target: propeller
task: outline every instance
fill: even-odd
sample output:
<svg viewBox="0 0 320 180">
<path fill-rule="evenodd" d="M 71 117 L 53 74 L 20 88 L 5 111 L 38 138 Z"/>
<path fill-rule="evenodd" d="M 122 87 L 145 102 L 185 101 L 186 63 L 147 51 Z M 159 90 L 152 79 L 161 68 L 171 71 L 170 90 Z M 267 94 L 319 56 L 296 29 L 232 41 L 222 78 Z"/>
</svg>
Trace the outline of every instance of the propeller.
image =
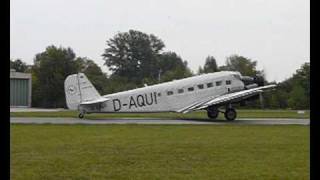
<svg viewBox="0 0 320 180">
<path fill-rule="evenodd" d="M 265 85 L 265 80 L 263 76 L 261 75 L 256 75 L 252 77 L 248 76 L 242 76 L 241 79 L 243 82 L 245 86 L 245 89 L 250 89 Z M 262 93 L 259 93 L 259 100 L 261 108 L 264 109 L 264 99 Z M 244 102 L 243 104 L 245 104 Z"/>
<path fill-rule="evenodd" d="M 253 82 L 257 84 L 259 85 L 257 86 L 264 86 L 265 81 L 263 76 L 257 75 L 253 77 Z"/>
<path fill-rule="evenodd" d="M 246 87 L 246 89 L 249 89 L 261 86 L 264 86 L 265 82 L 264 77 L 260 75 L 256 75 L 252 77 L 248 76 L 242 76 L 241 79 Z"/>
</svg>

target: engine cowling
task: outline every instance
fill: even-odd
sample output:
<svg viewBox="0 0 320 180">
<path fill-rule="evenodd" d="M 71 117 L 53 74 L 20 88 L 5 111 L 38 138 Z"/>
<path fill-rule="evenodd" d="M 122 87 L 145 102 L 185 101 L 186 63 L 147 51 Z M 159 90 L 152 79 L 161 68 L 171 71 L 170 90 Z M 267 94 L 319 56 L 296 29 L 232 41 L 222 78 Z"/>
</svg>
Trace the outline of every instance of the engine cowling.
<svg viewBox="0 0 320 180">
<path fill-rule="evenodd" d="M 264 86 L 264 78 L 261 76 L 256 76 L 252 77 L 248 76 L 242 76 L 242 78 L 241 79 L 246 87 L 246 88 L 250 89 L 251 88 L 262 86 Z"/>
</svg>

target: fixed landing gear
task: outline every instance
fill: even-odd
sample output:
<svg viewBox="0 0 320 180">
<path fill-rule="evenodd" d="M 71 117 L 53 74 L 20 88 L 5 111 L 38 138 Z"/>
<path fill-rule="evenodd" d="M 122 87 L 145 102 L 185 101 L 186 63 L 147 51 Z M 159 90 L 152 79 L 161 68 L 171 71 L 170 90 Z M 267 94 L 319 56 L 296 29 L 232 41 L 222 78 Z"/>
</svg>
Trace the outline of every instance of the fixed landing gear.
<svg viewBox="0 0 320 180">
<path fill-rule="evenodd" d="M 207 116 L 211 119 L 216 119 L 218 117 L 219 113 L 219 111 L 217 107 L 210 106 L 212 107 L 208 107 L 207 110 Z"/>
<path fill-rule="evenodd" d="M 85 118 L 84 117 L 84 114 L 83 113 L 79 113 L 78 117 L 81 119 Z"/>
<path fill-rule="evenodd" d="M 223 112 L 224 111 L 219 111 L 218 107 L 211 106 L 207 108 L 207 116 L 211 119 L 216 119 L 218 117 L 219 113 L 220 112 L 224 113 L 224 118 L 225 116 L 226 120 L 231 121 L 235 120 L 237 116 L 237 112 L 236 111 L 231 105 L 227 105 L 225 111 Z"/>
<path fill-rule="evenodd" d="M 83 119 L 85 114 L 85 111 L 81 111 L 78 116 L 80 119 Z"/>
<path fill-rule="evenodd" d="M 227 108 L 224 114 L 225 117 L 228 121 L 232 121 L 236 119 L 235 118 L 237 117 L 237 114 L 234 108 Z"/>
</svg>

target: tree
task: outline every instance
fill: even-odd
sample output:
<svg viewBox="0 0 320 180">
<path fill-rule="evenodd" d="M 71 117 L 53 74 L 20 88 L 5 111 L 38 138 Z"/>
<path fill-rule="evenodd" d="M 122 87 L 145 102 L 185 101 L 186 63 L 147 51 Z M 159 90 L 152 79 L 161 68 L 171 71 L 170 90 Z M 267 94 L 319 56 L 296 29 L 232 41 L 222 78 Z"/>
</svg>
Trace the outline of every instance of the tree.
<svg viewBox="0 0 320 180">
<path fill-rule="evenodd" d="M 158 59 L 158 66 L 159 70 L 158 70 L 161 76 L 161 82 L 164 82 L 169 81 L 175 79 L 179 79 L 192 76 L 192 72 L 191 71 L 188 67 L 187 65 L 187 61 L 183 61 L 181 57 L 179 56 L 174 52 L 165 52 L 160 55 Z"/>
<path fill-rule="evenodd" d="M 129 32 L 119 33 L 112 38 L 107 41 L 107 47 L 102 55 L 106 65 L 113 73 L 111 76 L 115 75 L 120 77 L 124 77 L 131 81 L 135 82 L 137 84 L 142 84 L 142 80 L 144 77 L 148 77 L 152 79 L 156 79 L 158 75 L 157 60 L 160 54 L 160 52 L 165 46 L 163 42 L 153 34 L 149 35 L 139 31 L 133 30 L 129 30 Z"/>
<path fill-rule="evenodd" d="M 106 87 L 108 84 L 107 74 L 103 72 L 102 71 L 100 67 L 92 60 L 85 57 L 77 57 L 75 61 L 78 71 L 84 73 L 97 90 L 98 92 L 102 94 L 107 93 L 107 89 Z"/>
<path fill-rule="evenodd" d="M 18 72 L 26 72 L 28 69 L 28 67 L 26 63 L 19 59 L 15 59 L 17 60 L 10 60 L 10 69 L 15 69 L 17 73 Z"/>
<path fill-rule="evenodd" d="M 293 79 L 297 81 L 297 83 L 301 85 L 301 86 L 304 90 L 306 97 L 309 98 L 310 96 L 310 63 L 307 62 L 307 63 L 302 64 L 300 68 L 296 71 L 296 73 L 293 77 Z"/>
<path fill-rule="evenodd" d="M 127 90 L 134 89 L 138 87 L 134 82 L 128 80 L 128 78 L 115 75 L 112 76 L 108 78 L 107 86 L 105 86 L 105 90 L 106 94 L 114 93 Z"/>
<path fill-rule="evenodd" d="M 220 70 L 239 71 L 242 75 L 247 76 L 254 76 L 258 74 L 262 74 L 262 72 L 257 70 L 256 69 L 257 62 L 255 61 L 253 61 L 245 57 L 236 55 L 231 55 L 233 56 L 228 57 L 226 61 L 226 65 L 219 68 Z"/>
<path fill-rule="evenodd" d="M 60 47 L 58 48 L 52 45 L 53 46 L 48 46 L 44 52 L 35 55 L 33 70 L 32 68 L 33 78 L 32 95 L 33 99 L 32 101 L 34 106 L 44 107 L 51 108 L 66 107 L 65 101 L 64 88 L 64 81 L 67 76 L 74 73 L 78 72 L 77 66 L 75 62 L 75 54 L 71 48 L 64 48 Z"/>
<path fill-rule="evenodd" d="M 289 93 L 288 106 L 294 109 L 303 109 L 307 107 L 307 99 L 305 94 L 305 90 L 299 85 L 295 85 L 297 86 L 294 86 L 291 92 Z"/>
<path fill-rule="evenodd" d="M 208 56 L 206 59 L 205 64 L 203 68 L 204 73 L 218 72 L 216 71 L 218 71 L 218 67 L 216 61 L 216 59 L 212 56 Z"/>
<path fill-rule="evenodd" d="M 310 107 L 310 63 L 305 63 L 301 65 L 301 66 L 292 77 L 283 82 L 282 85 L 283 91 L 285 91 L 288 95 L 288 106 L 295 109 L 301 108 L 299 109 L 309 109 Z"/>
<path fill-rule="evenodd" d="M 310 107 L 310 63 L 304 63 L 291 77 L 279 83 L 276 89 L 268 98 L 270 98 L 270 107 L 273 108 L 281 108 L 304 109 L 309 109 Z"/>
<path fill-rule="evenodd" d="M 204 72 L 203 68 L 200 66 L 199 65 L 197 72 L 198 75 L 205 73 Z"/>
<path fill-rule="evenodd" d="M 161 79 L 161 82 L 166 82 L 174 80 L 176 80 L 192 76 L 192 72 L 189 70 L 179 69 L 176 69 L 169 71 L 164 74 Z"/>
</svg>

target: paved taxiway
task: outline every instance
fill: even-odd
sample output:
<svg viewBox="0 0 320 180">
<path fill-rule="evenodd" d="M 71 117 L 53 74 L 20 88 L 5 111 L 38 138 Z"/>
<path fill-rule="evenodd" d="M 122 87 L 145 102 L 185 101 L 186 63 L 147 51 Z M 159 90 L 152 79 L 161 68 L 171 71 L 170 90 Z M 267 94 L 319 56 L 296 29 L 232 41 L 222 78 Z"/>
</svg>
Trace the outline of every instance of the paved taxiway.
<svg viewBox="0 0 320 180">
<path fill-rule="evenodd" d="M 132 118 L 124 119 L 100 119 L 92 120 L 72 118 L 36 118 L 28 117 L 30 118 L 22 117 L 10 117 L 10 123 L 27 124 L 211 124 L 215 125 L 224 124 L 255 125 L 310 125 L 310 119 L 291 119 L 285 118 L 287 119 L 265 118 L 240 118 L 234 121 L 230 122 L 223 120 L 196 119 L 152 119 L 148 118 L 142 119 L 143 118 L 136 119 Z"/>
</svg>

